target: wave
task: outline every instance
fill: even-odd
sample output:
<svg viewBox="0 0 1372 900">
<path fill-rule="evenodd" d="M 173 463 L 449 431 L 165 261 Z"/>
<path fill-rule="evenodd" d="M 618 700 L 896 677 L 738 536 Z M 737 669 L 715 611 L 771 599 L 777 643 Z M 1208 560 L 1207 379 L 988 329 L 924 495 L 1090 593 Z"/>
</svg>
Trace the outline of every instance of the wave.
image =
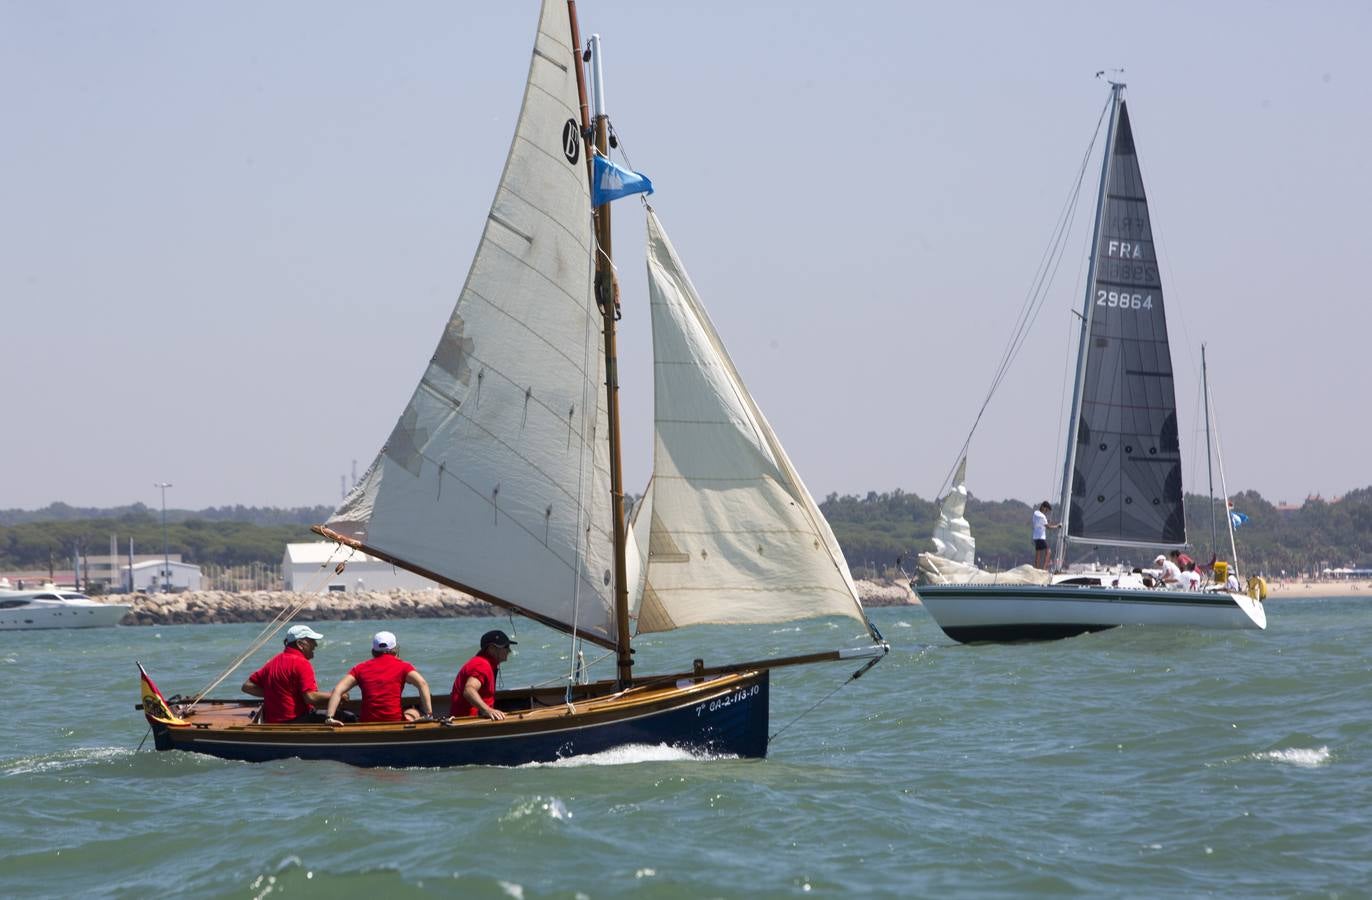
<svg viewBox="0 0 1372 900">
<path fill-rule="evenodd" d="M 1326 745 L 1318 748 L 1291 748 L 1275 750 L 1252 754 L 1251 758 L 1289 764 L 1307 768 L 1319 767 L 1329 762 L 1332 758 L 1332 753 Z"/>
<path fill-rule="evenodd" d="M 628 744 L 597 753 L 574 756 L 547 763 L 537 762 L 522 765 L 517 768 L 574 768 L 588 766 L 612 766 L 651 762 L 707 761 L 738 758 L 731 754 L 717 754 L 695 751 L 667 745 Z"/>
<path fill-rule="evenodd" d="M 64 771 L 94 763 L 103 763 L 134 756 L 134 750 L 126 747 L 86 747 L 66 749 L 50 753 L 17 758 L 0 762 L 0 777 Z"/>
</svg>

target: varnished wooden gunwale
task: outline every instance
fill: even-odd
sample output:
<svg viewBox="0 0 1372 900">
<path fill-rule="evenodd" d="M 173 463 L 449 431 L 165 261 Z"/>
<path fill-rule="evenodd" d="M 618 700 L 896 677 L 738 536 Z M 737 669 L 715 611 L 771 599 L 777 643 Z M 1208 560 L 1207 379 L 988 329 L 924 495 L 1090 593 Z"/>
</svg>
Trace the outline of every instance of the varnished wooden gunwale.
<svg viewBox="0 0 1372 900">
<path fill-rule="evenodd" d="M 457 719 L 448 724 L 437 722 L 401 723 L 371 723 L 334 726 L 319 724 L 257 724 L 249 721 L 258 704 L 254 701 L 203 701 L 185 725 L 164 725 L 173 743 L 189 750 L 195 743 L 284 743 L 307 746 L 442 742 L 455 740 L 512 738 L 624 721 L 695 703 L 706 703 L 726 695 L 756 679 L 762 672 L 747 672 L 720 676 L 681 685 L 676 682 L 630 688 L 624 692 L 576 702 L 572 712 L 562 705 L 510 712 L 504 720 L 494 721 L 476 717 Z"/>
</svg>

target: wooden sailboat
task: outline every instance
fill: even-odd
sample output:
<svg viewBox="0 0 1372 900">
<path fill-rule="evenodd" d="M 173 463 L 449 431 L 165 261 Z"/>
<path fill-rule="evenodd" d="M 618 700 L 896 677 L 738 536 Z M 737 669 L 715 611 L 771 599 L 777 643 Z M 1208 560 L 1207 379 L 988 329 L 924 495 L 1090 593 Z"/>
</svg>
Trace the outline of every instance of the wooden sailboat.
<svg viewBox="0 0 1372 900">
<path fill-rule="evenodd" d="M 343 726 L 254 724 L 256 701 L 202 699 L 166 704 L 145 677 L 143 707 L 158 746 L 244 760 L 304 757 L 370 765 L 518 764 L 594 752 L 629 743 L 664 744 L 752 758 L 766 755 L 769 669 L 828 660 L 867 659 L 862 673 L 889 649 L 865 615 L 837 541 L 728 357 L 657 217 L 648 209 L 648 262 L 655 355 L 655 453 L 653 478 L 631 528 L 624 514 L 615 338 L 619 300 L 611 256 L 610 206 L 592 204 L 592 154 L 609 152 L 597 38 L 590 43 L 596 109 L 590 111 L 574 2 L 544 0 L 516 134 L 467 280 L 428 367 L 379 455 L 319 534 L 463 591 L 614 653 L 617 676 L 599 682 L 499 692 L 496 703 L 508 718 Z M 834 615 L 856 618 L 871 638 L 864 646 L 758 661 L 706 664 L 701 658 L 661 676 L 634 673 L 633 634 L 707 623 L 741 625 Z"/>
<path fill-rule="evenodd" d="M 1055 560 L 1064 561 L 1067 546 L 1169 549 L 1186 546 L 1179 439 L 1172 368 L 1162 288 L 1147 203 L 1122 84 L 1112 83 L 1110 115 L 1100 180 L 1058 514 L 1066 524 L 1059 531 Z M 1133 572 L 1041 573 L 1044 584 L 980 573 L 960 583 L 920 585 L 918 596 L 945 634 L 958 641 L 1007 641 L 1060 638 L 1132 623 L 1213 628 L 1266 628 L 1266 618 L 1259 597 L 1219 590 L 1189 591 L 1151 589 Z M 921 559 L 922 572 L 951 568 Z"/>
</svg>

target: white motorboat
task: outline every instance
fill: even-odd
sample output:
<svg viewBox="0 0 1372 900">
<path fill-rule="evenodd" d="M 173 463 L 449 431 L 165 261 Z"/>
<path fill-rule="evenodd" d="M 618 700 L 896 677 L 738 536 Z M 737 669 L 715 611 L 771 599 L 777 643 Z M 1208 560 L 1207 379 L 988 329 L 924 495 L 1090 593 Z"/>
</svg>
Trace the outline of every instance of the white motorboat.
<svg viewBox="0 0 1372 900">
<path fill-rule="evenodd" d="M 130 608 L 127 604 L 105 603 L 94 600 L 82 593 L 48 585 L 38 590 L 0 590 L 0 632 L 42 629 L 107 627 L 118 625 Z"/>
</svg>

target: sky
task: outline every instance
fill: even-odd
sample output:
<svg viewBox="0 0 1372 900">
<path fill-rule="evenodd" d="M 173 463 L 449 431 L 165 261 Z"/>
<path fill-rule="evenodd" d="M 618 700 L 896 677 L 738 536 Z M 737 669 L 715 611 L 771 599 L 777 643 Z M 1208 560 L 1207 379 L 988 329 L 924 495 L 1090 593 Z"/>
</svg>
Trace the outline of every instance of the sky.
<svg viewBox="0 0 1372 900">
<path fill-rule="evenodd" d="M 603 35 L 609 112 L 632 165 L 654 179 L 653 201 L 741 374 L 815 497 L 902 489 L 930 499 L 941 489 L 983 401 L 1109 93 L 1096 71 L 1121 69 L 1164 272 L 1188 490 L 1206 491 L 1198 390 L 1200 344 L 1206 341 L 1227 486 L 1290 502 L 1372 485 L 1366 212 L 1372 208 L 1372 81 L 1365 72 L 1372 8 L 1367 2 L 1043 3 L 580 2 L 581 33 Z M 343 482 L 372 461 L 422 373 L 463 282 L 510 143 L 536 22 L 537 2 L 118 3 L 0 0 L 0 355 L 0 509 L 160 503 L 159 481 L 172 508 L 336 504 Z M 971 441 L 967 484 L 976 497 L 1033 501 L 1057 495 L 1074 314 L 1081 305 L 1090 224 L 1080 220 L 1034 328 Z M 625 301 L 620 340 L 626 488 L 641 491 L 651 468 L 651 372 L 642 222 L 635 200 L 619 202 L 614 246 Z"/>
</svg>

